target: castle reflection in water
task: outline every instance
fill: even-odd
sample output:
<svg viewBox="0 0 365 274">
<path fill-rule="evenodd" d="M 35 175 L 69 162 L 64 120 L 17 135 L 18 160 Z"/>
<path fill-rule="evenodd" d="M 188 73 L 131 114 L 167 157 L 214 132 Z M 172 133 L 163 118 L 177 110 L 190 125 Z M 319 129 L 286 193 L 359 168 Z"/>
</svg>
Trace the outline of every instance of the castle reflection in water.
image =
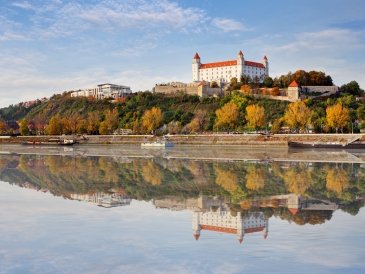
<svg viewBox="0 0 365 274">
<path fill-rule="evenodd" d="M 279 195 L 250 200 L 243 200 L 240 204 L 240 208 L 238 212 L 236 206 L 219 197 L 209 197 L 202 195 L 195 199 L 181 199 L 171 198 L 155 200 L 154 205 L 158 208 L 165 208 L 173 210 L 179 210 L 188 209 L 193 211 L 192 216 L 192 224 L 193 236 L 197 241 L 200 237 L 203 231 L 212 231 L 220 233 L 235 234 L 240 244 L 242 243 L 245 235 L 252 233 L 262 233 L 264 239 L 268 238 L 269 226 L 269 218 L 262 209 L 273 208 L 284 208 L 293 215 L 297 215 L 301 212 L 320 212 L 332 215 L 332 212 L 338 209 L 338 205 L 329 201 L 315 199 L 305 198 L 299 195 L 293 194 Z"/>
</svg>

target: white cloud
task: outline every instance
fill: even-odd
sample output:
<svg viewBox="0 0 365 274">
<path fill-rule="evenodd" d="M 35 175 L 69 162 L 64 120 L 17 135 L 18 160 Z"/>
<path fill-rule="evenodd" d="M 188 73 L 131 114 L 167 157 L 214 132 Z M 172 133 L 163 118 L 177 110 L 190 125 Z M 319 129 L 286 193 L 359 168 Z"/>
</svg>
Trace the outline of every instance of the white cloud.
<svg viewBox="0 0 365 274">
<path fill-rule="evenodd" d="M 324 49 L 329 50 L 340 47 L 347 48 L 347 49 L 352 48 L 364 47 L 364 45 L 361 41 L 360 37 L 365 34 L 361 32 L 352 31 L 347 29 L 327 29 L 322 31 L 314 32 L 307 32 L 298 34 L 293 41 L 286 44 L 280 46 L 275 49 L 296 52 L 305 49 L 319 50 Z"/>
<path fill-rule="evenodd" d="M 23 1 L 21 2 L 15 2 L 11 4 L 12 6 L 17 7 L 23 9 L 33 9 L 33 6 L 27 1 Z"/>
<path fill-rule="evenodd" d="M 247 30 L 244 25 L 240 22 L 231 19 L 223 18 L 214 18 L 212 21 L 212 25 L 225 32 L 238 31 L 243 31 Z"/>
</svg>

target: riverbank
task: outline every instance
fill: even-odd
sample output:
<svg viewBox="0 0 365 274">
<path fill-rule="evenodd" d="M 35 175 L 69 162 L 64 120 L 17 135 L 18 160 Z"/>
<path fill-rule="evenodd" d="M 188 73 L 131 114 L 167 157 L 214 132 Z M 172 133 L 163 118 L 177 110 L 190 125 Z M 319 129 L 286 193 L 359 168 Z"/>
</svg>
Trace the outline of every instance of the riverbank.
<svg viewBox="0 0 365 274">
<path fill-rule="evenodd" d="M 256 146 L 287 147 L 288 141 L 295 142 L 318 143 L 320 142 L 327 143 L 348 143 L 358 139 L 365 142 L 365 134 L 278 134 L 272 135 L 250 134 L 203 134 L 199 135 L 167 135 L 168 140 L 177 145 L 237 145 Z M 161 137 L 150 135 L 88 135 L 84 138 L 80 138 L 80 144 L 140 144 L 147 141 L 155 141 L 161 139 Z M 0 139 L 0 144 L 19 144 L 30 141 L 35 142 L 44 142 L 51 138 L 73 138 L 73 136 L 20 136 L 14 137 L 2 136 Z"/>
</svg>

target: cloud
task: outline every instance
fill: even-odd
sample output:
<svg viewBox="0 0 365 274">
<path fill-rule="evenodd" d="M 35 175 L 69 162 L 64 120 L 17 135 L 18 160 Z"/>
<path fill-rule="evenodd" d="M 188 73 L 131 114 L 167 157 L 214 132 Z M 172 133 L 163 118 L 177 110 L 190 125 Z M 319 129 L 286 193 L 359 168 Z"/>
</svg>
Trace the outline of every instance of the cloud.
<svg viewBox="0 0 365 274">
<path fill-rule="evenodd" d="M 33 9 L 33 6 L 27 1 L 24 1 L 20 2 L 15 2 L 11 4 L 12 6 L 17 7 L 23 9 L 29 10 Z"/>
<path fill-rule="evenodd" d="M 214 18 L 212 21 L 212 25 L 221 30 L 224 32 L 240 31 L 244 31 L 247 30 L 245 26 L 240 22 L 231 19 L 221 18 Z"/>
<path fill-rule="evenodd" d="M 364 45 L 359 37 L 364 36 L 363 32 L 354 31 L 347 29 L 327 29 L 316 32 L 306 32 L 296 35 L 294 41 L 280 46 L 275 49 L 282 50 L 286 51 L 297 52 L 304 49 L 319 50 L 323 49 L 328 50 L 335 48 L 342 47 L 349 49 L 350 48 L 355 48 L 364 47 Z"/>
</svg>

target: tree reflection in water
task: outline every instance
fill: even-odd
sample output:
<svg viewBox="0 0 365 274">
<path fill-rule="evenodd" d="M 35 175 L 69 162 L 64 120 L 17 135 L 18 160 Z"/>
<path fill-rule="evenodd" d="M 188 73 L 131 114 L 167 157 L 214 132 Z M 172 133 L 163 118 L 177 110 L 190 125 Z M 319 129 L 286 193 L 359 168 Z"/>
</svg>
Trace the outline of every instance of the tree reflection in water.
<svg viewBox="0 0 365 274">
<path fill-rule="evenodd" d="M 364 206 L 365 188 L 365 167 L 359 164 L 346 164 L 287 162 L 260 163 L 240 161 L 231 162 L 208 160 L 203 161 L 184 159 L 168 159 L 161 157 L 147 158 L 80 157 L 49 155 L 0 155 L 0 180 L 36 190 L 48 191 L 54 195 L 91 202 L 106 207 L 128 205 L 131 199 L 153 201 L 156 207 L 168 208 L 172 210 L 189 209 L 193 211 L 193 224 L 196 238 L 203 229 L 237 234 L 240 241 L 245 233 L 255 233 L 261 231 L 267 236 L 268 230 L 268 220 L 273 216 L 301 225 L 306 224 L 320 224 L 330 220 L 334 211 L 340 209 L 354 215 Z M 252 225 L 255 218 L 260 227 L 255 229 Z"/>
</svg>

